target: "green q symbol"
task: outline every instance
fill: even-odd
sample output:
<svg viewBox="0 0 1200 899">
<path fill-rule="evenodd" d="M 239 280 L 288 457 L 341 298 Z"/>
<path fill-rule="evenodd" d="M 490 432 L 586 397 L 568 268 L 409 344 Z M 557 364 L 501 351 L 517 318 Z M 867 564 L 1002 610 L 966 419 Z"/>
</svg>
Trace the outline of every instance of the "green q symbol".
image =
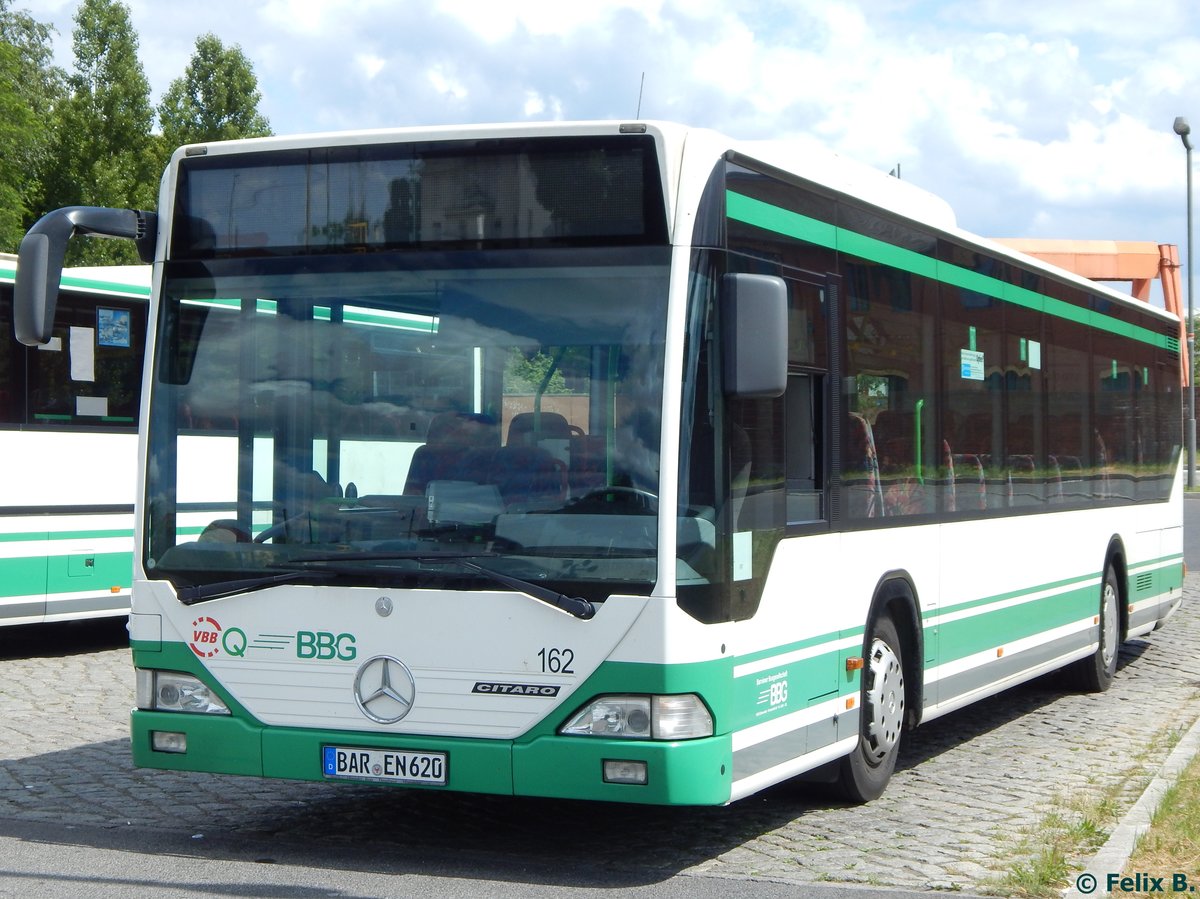
<svg viewBox="0 0 1200 899">
<path fill-rule="evenodd" d="M 222 640 L 222 645 L 224 649 L 230 656 L 237 657 L 241 657 L 245 655 L 247 644 L 247 638 L 244 632 L 239 627 L 224 629 Z"/>
</svg>

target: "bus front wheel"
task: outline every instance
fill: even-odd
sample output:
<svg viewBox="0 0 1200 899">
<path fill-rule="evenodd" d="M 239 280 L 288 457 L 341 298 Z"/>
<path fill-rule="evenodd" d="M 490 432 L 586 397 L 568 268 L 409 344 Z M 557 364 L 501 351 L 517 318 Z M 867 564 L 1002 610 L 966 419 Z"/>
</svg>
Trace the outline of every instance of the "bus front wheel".
<svg viewBox="0 0 1200 899">
<path fill-rule="evenodd" d="M 896 626 L 890 617 L 884 615 L 876 622 L 869 640 L 868 656 L 864 667 L 860 706 L 860 731 L 857 747 L 841 762 L 838 784 L 839 789 L 848 800 L 859 803 L 873 800 L 882 794 L 894 770 L 903 731 L 906 703 L 902 646 Z"/>
</svg>

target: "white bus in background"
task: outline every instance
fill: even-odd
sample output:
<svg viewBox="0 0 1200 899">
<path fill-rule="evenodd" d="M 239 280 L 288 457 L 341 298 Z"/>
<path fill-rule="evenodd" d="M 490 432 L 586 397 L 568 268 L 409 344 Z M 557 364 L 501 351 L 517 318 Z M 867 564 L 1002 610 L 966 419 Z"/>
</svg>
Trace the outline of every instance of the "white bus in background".
<svg viewBox="0 0 1200 899">
<path fill-rule="evenodd" d="M 35 347 L 54 339 L 54 289 L 65 244 L 75 231 L 131 237 L 154 267 L 131 634 L 138 689 L 131 734 L 135 763 L 146 767 L 447 790 L 677 804 L 723 804 L 800 774 L 832 779 L 857 802 L 879 796 L 892 774 L 904 730 L 1047 671 L 1070 665 L 1084 689 L 1105 690 L 1116 672 L 1119 642 L 1158 627 L 1182 600 L 1179 320 L 1115 292 L 962 232 L 945 204 L 909 185 L 829 156 L 672 125 L 640 122 L 527 124 L 364 132 L 186 146 L 175 153 L 163 179 L 158 213 L 78 208 L 51 213 L 25 237 L 15 309 L 19 338 Z M 29 488 L 46 490 L 67 472 L 63 463 L 29 476 Z"/>
<path fill-rule="evenodd" d="M 150 289 L 150 266 L 74 268 L 63 271 L 57 317 L 46 345 L 31 349 L 15 340 L 11 309 L 17 257 L 0 253 L 0 454 L 6 473 L 0 480 L 0 625 L 21 624 L 126 615 L 129 610 L 133 567 L 134 503 L 137 479 L 137 430 Z"/>
</svg>

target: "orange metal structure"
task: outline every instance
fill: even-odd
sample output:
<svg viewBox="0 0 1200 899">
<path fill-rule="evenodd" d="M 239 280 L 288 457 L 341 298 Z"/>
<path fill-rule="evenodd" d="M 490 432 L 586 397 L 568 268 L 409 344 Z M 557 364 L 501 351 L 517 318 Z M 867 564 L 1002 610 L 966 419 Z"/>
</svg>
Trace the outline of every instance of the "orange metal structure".
<svg viewBox="0 0 1200 899">
<path fill-rule="evenodd" d="M 1187 385 L 1191 367 L 1188 360 L 1185 315 L 1183 304 L 1178 246 L 1148 242 L 1093 240 L 1016 239 L 996 239 L 1001 244 L 1092 280 L 1130 282 L 1132 296 L 1149 303 L 1151 282 L 1157 278 L 1161 283 L 1164 308 L 1180 318 L 1180 347 L 1181 383 Z"/>
</svg>

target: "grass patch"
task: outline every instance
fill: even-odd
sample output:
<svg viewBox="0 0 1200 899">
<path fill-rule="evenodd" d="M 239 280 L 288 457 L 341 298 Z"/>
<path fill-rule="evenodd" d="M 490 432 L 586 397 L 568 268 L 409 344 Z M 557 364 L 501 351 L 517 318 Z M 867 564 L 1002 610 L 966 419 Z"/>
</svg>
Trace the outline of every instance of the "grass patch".
<svg viewBox="0 0 1200 899">
<path fill-rule="evenodd" d="M 1031 860 L 1015 864 L 1002 883 L 1013 894 L 1023 896 L 1052 896 L 1060 891 L 1058 884 L 1065 883 L 1069 869 L 1063 848 L 1056 842 L 1045 847 Z"/>
<path fill-rule="evenodd" d="M 1066 885 L 1078 856 L 1093 852 L 1103 845 L 1111 828 L 1117 821 L 1117 805 L 1113 798 L 1122 791 L 1127 778 L 1123 777 L 1100 795 L 1062 797 L 1060 809 L 1045 816 L 1038 825 L 1022 836 L 1010 854 L 1018 858 L 1001 877 L 986 885 L 989 891 L 1007 895 L 1027 897 L 1051 897 L 1059 895 Z"/>
<path fill-rule="evenodd" d="M 1174 785 L 1166 792 L 1153 818 L 1150 829 L 1141 837 L 1123 873 L 1145 872 L 1155 876 L 1169 876 L 1179 873 L 1186 874 L 1192 886 L 1200 886 L 1200 756 L 1190 762 Z"/>
<path fill-rule="evenodd" d="M 1005 895 L 1027 897 L 1057 897 L 1070 883 L 1072 875 L 1081 869 L 1083 861 L 1103 845 L 1123 810 L 1120 798 L 1131 786 L 1142 787 L 1152 779 L 1144 766 L 1149 757 L 1175 745 L 1182 736 L 1182 730 L 1164 728 L 1127 764 L 1122 773 L 1096 792 L 1082 791 L 1058 797 L 1055 810 L 1021 836 L 1005 854 L 1015 859 L 1004 874 L 984 885 L 986 891 Z M 1195 790 L 1196 829 L 1193 833 L 1193 850 L 1198 849 L 1194 836 L 1200 833 L 1200 768 L 1191 773 L 1191 785 Z M 1196 871 L 1194 883 L 1200 887 L 1200 870 L 1184 868 L 1149 868 L 1142 866 L 1151 862 L 1139 862 L 1136 870 L 1153 872 Z M 1193 865 L 1200 861 L 1193 855 Z"/>
</svg>

